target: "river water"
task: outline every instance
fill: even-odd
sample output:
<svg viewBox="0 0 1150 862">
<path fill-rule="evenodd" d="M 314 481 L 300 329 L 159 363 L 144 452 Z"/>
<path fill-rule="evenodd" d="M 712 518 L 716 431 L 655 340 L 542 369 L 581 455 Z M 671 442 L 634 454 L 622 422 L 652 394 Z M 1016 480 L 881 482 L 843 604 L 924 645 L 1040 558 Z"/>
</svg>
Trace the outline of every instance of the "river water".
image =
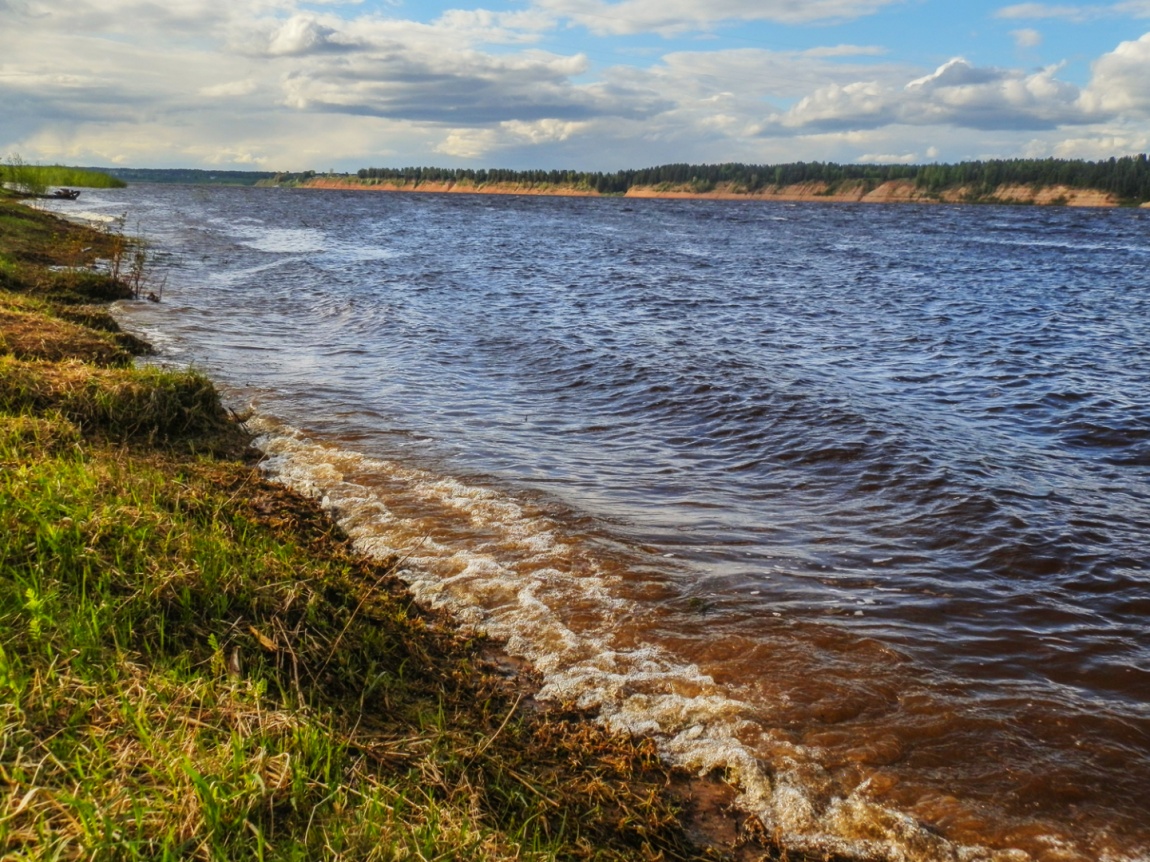
<svg viewBox="0 0 1150 862">
<path fill-rule="evenodd" d="M 461 196 L 140 186 L 52 206 L 126 217 L 153 242 L 164 302 L 127 304 L 123 316 L 162 348 L 164 361 L 203 368 L 240 404 L 254 404 L 271 473 L 322 498 L 366 551 L 403 555 L 415 594 L 498 638 L 542 673 L 541 698 L 577 700 L 617 728 L 656 735 L 668 758 L 698 769 L 724 768 L 743 788 L 742 804 L 795 847 L 887 859 L 1148 860 L 1150 845 L 1150 211 Z"/>
</svg>

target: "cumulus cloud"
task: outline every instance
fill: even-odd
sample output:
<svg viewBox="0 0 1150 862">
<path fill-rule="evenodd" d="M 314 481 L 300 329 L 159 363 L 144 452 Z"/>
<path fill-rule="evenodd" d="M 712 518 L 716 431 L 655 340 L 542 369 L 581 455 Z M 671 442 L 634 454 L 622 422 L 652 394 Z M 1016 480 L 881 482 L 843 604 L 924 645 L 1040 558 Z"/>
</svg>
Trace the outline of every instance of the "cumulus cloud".
<svg viewBox="0 0 1150 862">
<path fill-rule="evenodd" d="M 464 50 L 450 55 L 407 48 L 383 54 L 364 54 L 332 62 L 314 63 L 293 71 L 284 82 L 285 104 L 299 110 L 345 113 L 440 123 L 451 126 L 466 125 L 482 126 L 507 121 L 577 121 L 600 115 L 641 117 L 665 108 L 667 104 L 642 93 L 596 85 L 575 85 L 571 80 L 589 69 L 584 55 L 566 56 L 531 50 L 511 55 L 494 55 Z"/>
<path fill-rule="evenodd" d="M 865 82 L 854 82 L 841 85 L 834 83 L 821 87 L 812 94 L 804 98 L 781 118 L 782 126 L 789 127 L 854 128 L 883 126 L 897 122 L 900 106 L 894 90 L 875 81 Z"/>
<path fill-rule="evenodd" d="M 552 119 L 545 119 L 532 122 L 514 121 L 503 122 L 496 128 L 472 129 L 465 128 L 453 129 L 434 150 L 440 153 L 458 158 L 473 159 L 480 158 L 499 151 L 526 145 L 531 146 L 564 142 L 589 128 L 590 124 L 585 122 L 569 122 Z"/>
<path fill-rule="evenodd" d="M 744 105 L 757 105 L 761 112 L 768 101 L 798 98 L 831 81 L 867 75 L 879 75 L 884 80 L 895 80 L 906 73 L 905 67 L 861 62 L 842 62 L 848 53 L 841 47 L 788 52 L 749 48 L 717 51 L 683 51 L 666 54 L 659 63 L 648 69 L 616 68 L 605 73 L 609 79 L 625 79 L 638 85 L 675 93 L 680 102 L 699 100 L 726 93 Z M 859 48 L 849 54 L 866 56 L 880 53 L 881 49 Z"/>
<path fill-rule="evenodd" d="M 1150 132 L 1133 130 L 1103 129 L 1090 136 L 1079 136 L 1061 139 L 1050 145 L 1045 145 L 1035 157 L 1052 156 L 1058 158 L 1096 160 L 1109 158 L 1116 154 L 1133 154 L 1150 152 Z"/>
<path fill-rule="evenodd" d="M 307 15 L 294 15 L 274 31 L 269 40 L 268 53 L 277 56 L 296 56 L 326 50 L 341 50 L 349 46 L 336 39 L 336 30 L 322 25 L 314 17 Z"/>
<path fill-rule="evenodd" d="M 906 67 L 824 55 L 817 51 L 774 52 L 761 49 L 738 50 L 673 52 L 649 68 L 618 66 L 603 72 L 603 85 L 628 97 L 666 106 L 646 119 L 641 127 L 629 131 L 644 140 L 661 142 L 676 161 L 687 158 L 686 152 L 699 152 L 701 161 L 715 160 L 715 152 L 730 153 L 729 159 L 760 159 L 765 140 L 774 134 L 791 139 L 796 132 L 781 127 L 776 118 L 788 103 L 798 100 L 832 80 L 875 74 L 885 81 L 907 80 Z M 651 160 L 650 152 L 640 154 L 644 164 Z"/>
<path fill-rule="evenodd" d="M 482 158 L 500 147 L 501 141 L 498 131 L 494 129 L 480 129 L 463 128 L 451 130 L 443 140 L 434 148 L 435 152 L 462 159 L 471 160 Z"/>
<path fill-rule="evenodd" d="M 535 0 L 536 7 L 575 22 L 600 35 L 617 35 L 650 32 L 671 35 L 696 30 L 708 30 L 724 22 L 753 21 L 769 21 L 792 24 L 849 20 L 872 14 L 901 0 L 622 0 L 618 2 L 603 0 Z"/>
<path fill-rule="evenodd" d="M 805 98 L 779 119 L 784 127 L 871 128 L 889 124 L 920 125 L 951 125 L 982 130 L 1046 129 L 1090 122 L 1092 118 L 1079 102 L 1081 93 L 1076 86 L 1056 79 L 1057 65 L 1033 73 L 974 66 L 962 58 L 954 58 L 930 74 L 907 82 L 900 89 L 874 81 L 827 85 Z"/>
<path fill-rule="evenodd" d="M 1092 110 L 1099 113 L 1120 113 L 1134 114 L 1144 118 L 1150 115 L 1150 89 L 1146 86 L 1150 78 L 1150 33 L 1146 33 L 1139 40 L 1123 42 L 1112 52 L 1105 55 L 1094 63 L 1092 79 L 1084 95 L 1084 103 Z"/>
</svg>

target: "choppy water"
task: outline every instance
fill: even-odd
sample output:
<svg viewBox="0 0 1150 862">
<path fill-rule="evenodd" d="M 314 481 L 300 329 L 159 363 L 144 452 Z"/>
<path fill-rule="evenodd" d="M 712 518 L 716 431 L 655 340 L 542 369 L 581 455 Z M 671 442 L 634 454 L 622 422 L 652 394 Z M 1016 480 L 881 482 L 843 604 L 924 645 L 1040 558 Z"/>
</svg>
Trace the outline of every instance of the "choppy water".
<svg viewBox="0 0 1150 862">
<path fill-rule="evenodd" d="M 416 593 L 501 638 L 545 674 L 544 697 L 570 697 L 597 708 L 615 726 L 657 734 L 669 758 L 727 769 L 742 780 L 745 805 L 797 845 L 899 858 L 1150 859 L 1150 277 L 1150 212 L 1125 211 L 472 197 L 143 187 L 84 195 L 88 210 L 124 213 L 158 244 L 165 302 L 125 311 L 175 362 L 193 362 L 259 410 L 272 470 L 324 497 L 365 548 L 407 553 Z"/>
</svg>

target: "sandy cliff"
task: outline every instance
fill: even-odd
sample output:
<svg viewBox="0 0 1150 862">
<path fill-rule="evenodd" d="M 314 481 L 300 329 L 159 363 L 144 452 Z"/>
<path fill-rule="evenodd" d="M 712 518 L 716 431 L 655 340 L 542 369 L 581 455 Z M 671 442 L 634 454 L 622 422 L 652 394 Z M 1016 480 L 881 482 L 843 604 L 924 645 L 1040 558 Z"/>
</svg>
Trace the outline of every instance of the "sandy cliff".
<svg viewBox="0 0 1150 862">
<path fill-rule="evenodd" d="M 990 195 L 979 194 L 967 186 L 932 193 L 907 180 L 896 180 L 875 185 L 859 181 L 847 181 L 834 187 L 818 182 L 766 188 L 752 192 L 729 186 L 720 186 L 705 193 L 687 188 L 649 187 L 633 187 L 625 193 L 627 198 L 672 199 L 756 200 L 791 202 L 807 201 L 849 203 L 993 203 L 1076 206 L 1080 207 L 1114 207 L 1120 204 L 1113 195 L 1101 191 L 1055 186 L 1037 188 L 1025 185 L 1001 185 Z M 593 197 L 600 195 L 592 189 L 548 185 L 486 184 L 439 182 L 410 183 L 383 180 L 363 181 L 353 178 L 315 178 L 304 185 L 309 188 L 365 191 Z"/>
</svg>

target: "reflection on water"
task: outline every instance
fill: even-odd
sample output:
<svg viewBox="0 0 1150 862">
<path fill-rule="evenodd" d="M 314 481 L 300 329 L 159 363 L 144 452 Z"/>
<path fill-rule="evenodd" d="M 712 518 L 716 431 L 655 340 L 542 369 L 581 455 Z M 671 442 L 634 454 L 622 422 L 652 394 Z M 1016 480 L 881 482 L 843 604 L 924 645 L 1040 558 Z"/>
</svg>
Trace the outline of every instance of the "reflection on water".
<svg viewBox="0 0 1150 862">
<path fill-rule="evenodd" d="M 1146 212 L 454 197 L 142 187 L 92 195 L 88 206 L 130 207 L 166 254 L 166 303 L 126 312 L 178 361 L 193 361 L 269 416 L 266 443 L 282 476 L 323 494 L 363 545 L 410 553 L 416 592 L 499 636 L 541 668 L 548 696 L 581 699 L 618 726 L 659 735 L 667 755 L 697 765 L 725 765 L 742 777 L 746 804 L 800 844 L 918 859 L 1022 851 L 1037 859 L 1147 858 L 1150 836 L 1141 795 L 1150 784 L 1150 584 L 1144 542 L 1150 522 L 1150 316 Z"/>
</svg>

